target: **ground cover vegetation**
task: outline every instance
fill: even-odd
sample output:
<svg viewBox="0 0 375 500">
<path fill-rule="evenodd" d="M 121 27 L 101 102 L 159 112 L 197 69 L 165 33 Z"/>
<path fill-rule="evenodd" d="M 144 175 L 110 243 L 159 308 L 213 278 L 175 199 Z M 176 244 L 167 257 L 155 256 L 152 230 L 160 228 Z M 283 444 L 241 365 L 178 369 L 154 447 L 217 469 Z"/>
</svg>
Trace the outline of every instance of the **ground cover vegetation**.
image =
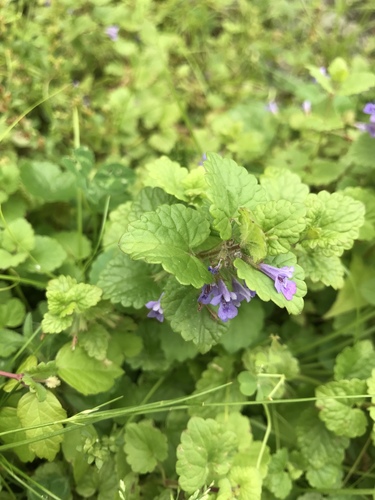
<svg viewBox="0 0 375 500">
<path fill-rule="evenodd" d="M 235 0 L 49 0 L 0 0 L 1 142 L 0 179 L 0 499 L 236 500 L 341 500 L 374 498 L 375 468 L 375 357 L 373 335 L 375 328 L 375 101 L 374 20 L 371 1 Z"/>
</svg>

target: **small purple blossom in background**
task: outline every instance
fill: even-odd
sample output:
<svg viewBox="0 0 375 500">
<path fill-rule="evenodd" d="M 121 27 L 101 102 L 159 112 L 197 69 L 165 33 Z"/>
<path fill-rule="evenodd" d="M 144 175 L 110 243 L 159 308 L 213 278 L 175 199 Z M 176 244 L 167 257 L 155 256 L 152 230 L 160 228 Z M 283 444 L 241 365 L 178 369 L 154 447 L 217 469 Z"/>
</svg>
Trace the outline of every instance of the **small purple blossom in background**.
<svg viewBox="0 0 375 500">
<path fill-rule="evenodd" d="M 305 114 L 308 115 L 311 113 L 311 102 L 308 100 L 304 100 L 302 104 L 302 109 Z"/>
<path fill-rule="evenodd" d="M 366 114 L 372 115 L 375 115 L 375 104 L 373 103 L 368 103 L 364 106 L 363 111 Z"/>
<path fill-rule="evenodd" d="M 294 267 L 285 266 L 281 268 L 277 268 L 273 266 L 266 264 L 260 264 L 260 270 L 269 277 L 274 280 L 275 287 L 278 293 L 282 293 L 287 300 L 291 300 L 297 291 L 297 287 L 295 282 L 290 280 L 293 276 L 294 271 Z"/>
<path fill-rule="evenodd" d="M 203 166 L 203 162 L 207 160 L 207 156 L 206 153 L 203 153 L 200 161 L 198 165 L 201 166 Z"/>
<path fill-rule="evenodd" d="M 159 322 L 163 322 L 164 320 L 164 312 L 161 306 L 161 305 L 160 301 L 164 294 L 164 292 L 163 292 L 157 301 L 149 301 L 149 302 L 145 304 L 146 308 L 151 309 L 147 316 L 147 317 L 152 318 L 156 318 Z"/>
<path fill-rule="evenodd" d="M 278 114 L 279 110 L 277 103 L 275 101 L 271 101 L 267 104 L 266 109 L 274 115 Z"/>
<path fill-rule="evenodd" d="M 356 123 L 355 126 L 358 129 L 365 132 L 368 132 L 371 137 L 375 138 L 375 123 Z"/>
<path fill-rule="evenodd" d="M 328 78 L 329 78 L 329 77 L 326 67 L 322 66 L 319 69 L 320 73 L 324 76 Z"/>
<path fill-rule="evenodd" d="M 233 278 L 232 280 L 232 284 L 233 290 L 236 294 L 239 301 L 246 300 L 246 302 L 250 302 L 251 299 L 255 297 L 256 293 L 256 292 L 249 289 L 246 284 L 242 285 L 237 279 Z"/>
<path fill-rule="evenodd" d="M 105 29 L 105 32 L 112 41 L 116 41 L 118 38 L 119 27 L 116 25 L 111 25 Z"/>
</svg>

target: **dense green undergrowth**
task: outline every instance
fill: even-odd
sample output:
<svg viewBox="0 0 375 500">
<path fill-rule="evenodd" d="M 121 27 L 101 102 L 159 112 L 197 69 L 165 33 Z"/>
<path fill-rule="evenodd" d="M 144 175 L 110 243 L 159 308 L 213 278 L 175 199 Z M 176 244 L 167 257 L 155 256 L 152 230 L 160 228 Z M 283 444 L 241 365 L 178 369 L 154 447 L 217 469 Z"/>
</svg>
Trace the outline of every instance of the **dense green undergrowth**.
<svg viewBox="0 0 375 500">
<path fill-rule="evenodd" d="M 373 346 L 375 290 L 374 244 L 375 240 L 375 83 L 373 17 L 370 1 L 209 1 L 94 0 L 0 1 L 1 116 L 0 209 L 0 500 L 26 499 L 173 500 L 305 500 L 374 498 L 375 351 Z"/>
</svg>

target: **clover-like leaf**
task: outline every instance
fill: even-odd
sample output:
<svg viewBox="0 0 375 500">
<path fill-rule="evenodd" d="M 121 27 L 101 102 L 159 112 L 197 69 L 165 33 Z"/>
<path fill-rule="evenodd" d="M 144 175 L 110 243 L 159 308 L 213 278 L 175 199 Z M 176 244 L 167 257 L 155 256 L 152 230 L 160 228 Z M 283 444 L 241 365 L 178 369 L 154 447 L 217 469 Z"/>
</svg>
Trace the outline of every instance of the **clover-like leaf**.
<svg viewBox="0 0 375 500">
<path fill-rule="evenodd" d="M 23 395 L 18 403 L 17 414 L 28 439 L 33 439 L 38 438 L 37 441 L 28 443 L 30 450 L 35 453 L 38 458 L 45 458 L 50 461 L 54 460 L 60 448 L 60 444 L 63 439 L 62 434 L 48 437 L 48 434 L 57 432 L 63 429 L 63 425 L 57 422 L 66 418 L 66 413 L 59 401 L 52 392 L 46 390 L 46 396 L 44 401 L 39 401 L 36 393 L 30 392 Z"/>
<path fill-rule="evenodd" d="M 142 215 L 141 219 L 130 223 L 127 231 L 123 236 L 120 243 L 120 248 L 136 260 L 142 259 L 149 263 L 161 264 L 166 271 L 174 275 L 180 283 L 186 285 L 190 284 L 197 288 L 212 281 L 212 277 L 204 265 L 193 253 L 193 249 L 203 243 L 210 234 L 209 222 L 197 211 L 179 204 L 171 205 L 161 205 L 155 212 L 149 212 Z"/>
<path fill-rule="evenodd" d="M 15 267 L 27 259 L 30 251 L 34 248 L 35 242 L 34 232 L 30 223 L 23 219 L 17 219 L 9 222 L 4 230 L 0 231 L 0 269 L 7 269 L 10 267 Z"/>
<path fill-rule="evenodd" d="M 138 423 L 131 423 L 126 426 L 124 438 L 125 443 L 124 448 L 127 457 L 127 461 L 130 465 L 133 471 L 139 473 L 144 474 L 153 471 L 157 465 L 165 460 L 168 454 L 168 445 L 166 437 L 158 428 L 154 427 L 150 421 L 142 421 Z"/>
<path fill-rule="evenodd" d="M 295 270 L 292 279 L 297 285 L 297 289 L 296 293 L 291 300 L 287 300 L 282 294 L 277 292 L 273 280 L 259 270 L 251 266 L 240 259 L 234 260 L 234 266 L 236 267 L 238 276 L 246 281 L 247 286 L 252 290 L 256 291 L 261 300 L 266 301 L 271 300 L 280 307 L 285 307 L 290 314 L 299 314 L 303 309 L 304 302 L 302 297 L 306 295 L 307 289 L 304 280 L 304 273 L 302 268 L 296 264 L 296 258 L 292 253 L 279 255 L 271 259 L 267 259 L 269 264 L 279 268 L 286 266 L 293 266 Z"/>
<path fill-rule="evenodd" d="M 316 405 L 320 410 L 319 416 L 326 426 L 330 430 L 339 436 L 345 436 L 351 438 L 363 435 L 366 431 L 367 421 L 366 417 L 363 411 L 357 408 L 353 408 L 354 405 L 363 403 L 363 396 L 366 392 L 366 384 L 364 380 L 353 378 L 350 380 L 344 380 L 328 382 L 327 384 L 319 386 L 316 390 L 316 397 L 317 395 Z M 348 398 L 345 396 L 358 396 L 357 398 L 353 397 Z"/>
<path fill-rule="evenodd" d="M 179 476 L 179 483 L 182 489 L 189 493 L 192 493 L 206 484 L 210 484 L 214 480 L 218 479 L 229 471 L 231 466 L 231 459 L 236 449 L 237 437 L 233 432 L 229 431 L 222 425 L 212 419 L 205 419 L 198 417 L 192 417 L 189 421 L 187 429 L 181 434 L 181 442 L 177 449 L 177 459 L 176 469 Z"/>
<path fill-rule="evenodd" d="M 231 226 L 231 219 L 238 215 L 238 208 L 245 207 L 249 209 L 254 209 L 257 204 L 266 200 L 266 195 L 264 189 L 258 185 L 256 177 L 248 173 L 244 168 L 237 165 L 237 163 L 230 159 L 225 159 L 214 153 L 207 154 L 208 160 L 203 164 L 207 172 L 205 177 L 208 185 L 207 196 L 212 203 L 210 211 L 215 220 L 214 226 L 220 233 L 221 238 L 225 240 L 229 239 L 232 233 Z"/>
</svg>

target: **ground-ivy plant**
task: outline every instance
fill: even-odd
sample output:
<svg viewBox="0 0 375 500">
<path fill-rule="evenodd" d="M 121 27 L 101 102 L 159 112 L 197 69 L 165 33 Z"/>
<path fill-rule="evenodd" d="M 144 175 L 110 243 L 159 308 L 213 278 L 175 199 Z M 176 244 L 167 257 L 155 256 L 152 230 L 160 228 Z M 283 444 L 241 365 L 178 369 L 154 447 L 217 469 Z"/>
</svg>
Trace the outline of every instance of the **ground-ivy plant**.
<svg viewBox="0 0 375 500">
<path fill-rule="evenodd" d="M 338 500 L 374 498 L 375 456 L 374 248 L 375 228 L 374 158 L 375 148 L 375 71 L 373 53 L 371 2 L 229 1 L 69 0 L 0 2 L 1 140 L 0 175 L 0 500 L 172 500 Z"/>
</svg>

